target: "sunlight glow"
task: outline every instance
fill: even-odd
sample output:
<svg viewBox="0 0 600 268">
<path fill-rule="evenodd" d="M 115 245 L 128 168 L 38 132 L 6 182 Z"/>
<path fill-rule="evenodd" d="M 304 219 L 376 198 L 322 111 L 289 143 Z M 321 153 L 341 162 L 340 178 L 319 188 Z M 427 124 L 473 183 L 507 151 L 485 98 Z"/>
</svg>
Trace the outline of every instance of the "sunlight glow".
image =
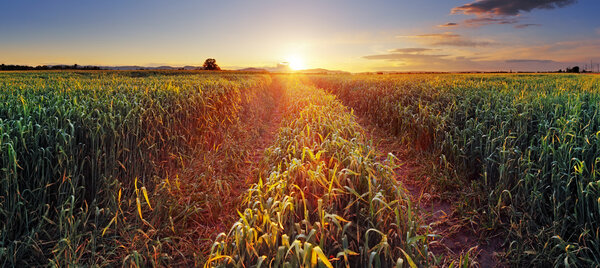
<svg viewBox="0 0 600 268">
<path fill-rule="evenodd" d="M 291 56 L 286 59 L 286 60 L 289 64 L 290 69 L 295 71 L 297 70 L 301 70 L 306 68 L 304 61 L 301 57 L 297 56 Z"/>
</svg>

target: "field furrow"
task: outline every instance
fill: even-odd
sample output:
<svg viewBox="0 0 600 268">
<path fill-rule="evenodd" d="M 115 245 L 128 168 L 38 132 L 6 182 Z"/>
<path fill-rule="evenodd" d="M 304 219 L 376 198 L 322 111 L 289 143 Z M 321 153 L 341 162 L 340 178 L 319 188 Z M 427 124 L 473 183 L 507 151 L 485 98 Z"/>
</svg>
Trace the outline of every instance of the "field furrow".
<svg viewBox="0 0 600 268">
<path fill-rule="evenodd" d="M 287 103 L 283 122 L 274 145 L 268 149 L 260 180 L 250 188 L 244 201 L 240 218 L 227 233 L 220 234 L 211 251 L 211 258 L 206 266 L 246 266 L 256 263 L 293 267 L 314 265 L 364 267 L 371 265 L 387 267 L 404 263 L 414 263 L 427 264 L 430 257 L 426 245 L 426 231 L 421 229 L 411 203 L 400 183 L 394 179 L 392 167 L 388 165 L 392 159 L 379 163 L 364 136 L 364 132 L 348 109 L 332 96 L 318 89 L 304 84 L 296 77 L 287 77 L 284 99 Z"/>
</svg>

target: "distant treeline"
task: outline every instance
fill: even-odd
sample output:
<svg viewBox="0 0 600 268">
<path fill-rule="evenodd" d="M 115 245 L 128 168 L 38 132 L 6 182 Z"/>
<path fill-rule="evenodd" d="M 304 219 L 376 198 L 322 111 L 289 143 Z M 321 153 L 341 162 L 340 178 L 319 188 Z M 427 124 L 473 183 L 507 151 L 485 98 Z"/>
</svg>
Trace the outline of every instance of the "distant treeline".
<svg viewBox="0 0 600 268">
<path fill-rule="evenodd" d="M 567 67 L 565 71 L 563 72 L 570 73 L 579 73 L 580 71 L 580 67 L 578 66 L 576 66 L 572 68 Z M 558 71 L 559 73 L 564 71 L 562 69 Z M 585 71 L 586 70 L 582 71 L 585 72 Z"/>
<path fill-rule="evenodd" d="M 40 65 L 33 67 L 34 66 L 20 65 L 10 65 L 0 64 L 0 70 L 101 70 L 101 68 L 97 66 L 80 66 L 76 64 L 72 65 L 54 65 L 50 66 L 44 65 Z"/>
</svg>

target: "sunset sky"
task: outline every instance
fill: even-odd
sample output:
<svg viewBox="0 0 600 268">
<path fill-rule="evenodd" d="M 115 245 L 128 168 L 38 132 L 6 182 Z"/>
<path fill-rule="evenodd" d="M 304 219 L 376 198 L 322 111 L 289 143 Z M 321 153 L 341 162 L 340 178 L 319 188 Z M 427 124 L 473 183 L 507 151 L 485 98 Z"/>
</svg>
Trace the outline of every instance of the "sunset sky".
<svg viewBox="0 0 600 268">
<path fill-rule="evenodd" d="M 201 65 L 208 56 L 217 59 L 217 63 L 227 69 L 250 67 L 271 67 L 282 61 L 294 61 L 306 68 L 328 68 L 355 72 L 384 70 L 392 71 L 551 70 L 577 65 L 582 67 L 593 59 L 595 68 L 600 61 L 600 0 L 447 0 L 391 1 L 359 0 L 284 1 L 280 0 L 196 1 L 0 1 L 0 63 L 36 65 L 42 64 L 119 65 L 170 66 Z"/>
</svg>

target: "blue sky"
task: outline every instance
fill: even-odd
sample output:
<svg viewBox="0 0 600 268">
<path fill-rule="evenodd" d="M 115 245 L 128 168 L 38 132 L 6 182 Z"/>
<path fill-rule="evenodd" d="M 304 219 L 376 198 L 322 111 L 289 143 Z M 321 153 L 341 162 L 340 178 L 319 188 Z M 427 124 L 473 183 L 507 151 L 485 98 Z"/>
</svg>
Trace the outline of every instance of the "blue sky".
<svg viewBox="0 0 600 268">
<path fill-rule="evenodd" d="M 590 58 L 600 64 L 600 20 L 596 19 L 600 10 L 600 1 L 594 0 L 478 0 L 453 1 L 441 0 L 401 1 L 277 1 L 273 0 L 235 1 L 2 1 L 0 3 L 0 63 L 36 65 L 40 64 L 121 65 L 200 65 L 207 57 L 215 57 L 221 66 L 230 68 L 273 66 L 282 61 L 299 61 L 304 68 L 323 68 L 359 71 L 396 70 L 403 71 L 528 70 L 545 70 L 589 63 Z M 440 26 L 448 23 L 456 23 L 448 27 Z"/>
</svg>

